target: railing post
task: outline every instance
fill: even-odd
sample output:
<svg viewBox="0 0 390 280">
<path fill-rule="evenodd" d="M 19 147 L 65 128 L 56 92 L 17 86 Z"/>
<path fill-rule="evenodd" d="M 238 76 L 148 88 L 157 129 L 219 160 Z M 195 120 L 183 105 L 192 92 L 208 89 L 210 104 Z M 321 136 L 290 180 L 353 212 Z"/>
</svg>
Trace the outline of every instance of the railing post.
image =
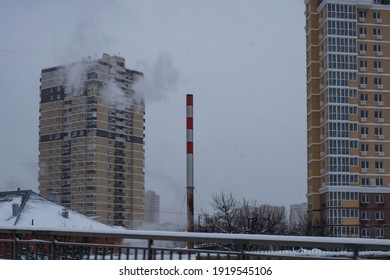
<svg viewBox="0 0 390 280">
<path fill-rule="evenodd" d="M 152 250 L 153 240 L 149 239 L 148 242 L 148 260 L 153 260 L 153 252 Z"/>
<path fill-rule="evenodd" d="M 17 239 L 16 234 L 13 234 L 13 259 L 16 260 L 17 260 Z"/>
<path fill-rule="evenodd" d="M 55 240 L 54 236 L 51 236 L 51 243 L 50 254 L 51 260 L 54 260 L 55 258 Z"/>
<path fill-rule="evenodd" d="M 239 253 L 238 258 L 240 260 L 244 260 L 245 258 L 245 254 L 246 244 L 245 244 L 241 243 L 243 244 L 238 244 Z"/>
<path fill-rule="evenodd" d="M 354 248 L 353 251 L 353 259 L 356 260 L 358 259 L 359 249 L 358 248 Z"/>
</svg>

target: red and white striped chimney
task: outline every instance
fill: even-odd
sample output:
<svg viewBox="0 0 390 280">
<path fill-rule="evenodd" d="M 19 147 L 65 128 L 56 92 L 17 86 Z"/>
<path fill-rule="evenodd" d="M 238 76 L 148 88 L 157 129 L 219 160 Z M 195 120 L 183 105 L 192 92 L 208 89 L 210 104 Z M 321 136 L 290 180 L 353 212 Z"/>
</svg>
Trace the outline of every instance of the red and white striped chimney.
<svg viewBox="0 0 390 280">
<path fill-rule="evenodd" d="M 194 130 L 193 123 L 193 94 L 186 94 L 186 103 L 187 131 L 186 129 L 187 137 L 187 232 L 194 232 L 194 159 L 193 128 Z"/>
</svg>

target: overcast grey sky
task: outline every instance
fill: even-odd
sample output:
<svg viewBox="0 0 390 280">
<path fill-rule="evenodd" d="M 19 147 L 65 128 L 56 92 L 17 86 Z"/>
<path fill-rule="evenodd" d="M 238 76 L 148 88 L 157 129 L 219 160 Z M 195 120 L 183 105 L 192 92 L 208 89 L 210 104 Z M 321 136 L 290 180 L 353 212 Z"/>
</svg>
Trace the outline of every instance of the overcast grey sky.
<svg viewBox="0 0 390 280">
<path fill-rule="evenodd" d="M 87 56 L 100 57 L 102 53 L 119 54 L 125 58 L 127 68 L 144 71 L 146 79 L 153 78 L 152 88 L 160 87 L 146 98 L 146 189 L 154 190 L 161 195 L 162 210 L 166 212 L 184 212 L 186 176 L 185 132 L 185 93 L 194 93 L 195 201 L 197 212 L 209 207 L 211 194 L 223 191 L 263 203 L 285 205 L 304 202 L 306 189 L 306 125 L 304 0 L 267 1 L 263 0 L 136 0 L 121 1 L 85 0 L 0 0 L 0 186 L 0 190 L 27 188 L 37 191 L 38 159 L 39 82 L 41 69 L 75 61 Z"/>
</svg>

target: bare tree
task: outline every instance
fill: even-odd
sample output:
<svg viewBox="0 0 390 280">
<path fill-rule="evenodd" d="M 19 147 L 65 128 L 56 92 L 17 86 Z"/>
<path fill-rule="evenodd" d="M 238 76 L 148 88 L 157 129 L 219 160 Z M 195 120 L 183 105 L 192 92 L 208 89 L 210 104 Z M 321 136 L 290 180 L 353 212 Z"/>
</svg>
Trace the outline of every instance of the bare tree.
<svg viewBox="0 0 390 280">
<path fill-rule="evenodd" d="M 219 227 L 222 231 L 230 233 L 237 232 L 236 226 L 234 222 L 235 222 L 237 213 L 238 202 L 234 197 L 232 193 L 226 194 L 223 191 L 219 194 L 212 194 L 212 200 L 211 204 L 216 212 L 214 215 L 215 218 L 214 221 Z"/>
<path fill-rule="evenodd" d="M 256 199 L 250 202 L 244 198 L 241 203 L 236 199 L 232 193 L 227 194 L 223 192 L 217 194 L 213 194 L 211 204 L 216 212 L 211 215 L 203 215 L 201 221 L 197 227 L 199 231 L 208 232 L 248 233 L 253 234 L 287 234 L 287 225 L 285 217 L 285 211 L 284 207 L 280 207 L 267 205 L 259 205 Z"/>
<path fill-rule="evenodd" d="M 298 222 L 291 224 L 290 224 L 288 233 L 289 235 L 304 236 L 309 236 L 313 235 L 311 224 L 311 216 L 307 213 L 303 214 L 305 215 L 300 216 Z"/>
</svg>

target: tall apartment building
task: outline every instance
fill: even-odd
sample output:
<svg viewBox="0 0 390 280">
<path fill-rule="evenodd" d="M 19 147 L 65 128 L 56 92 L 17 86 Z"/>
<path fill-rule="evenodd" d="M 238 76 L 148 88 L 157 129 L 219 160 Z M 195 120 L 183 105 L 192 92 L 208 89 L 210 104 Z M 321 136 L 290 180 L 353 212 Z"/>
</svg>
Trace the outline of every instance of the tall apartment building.
<svg viewBox="0 0 390 280">
<path fill-rule="evenodd" d="M 145 223 L 151 223 L 155 224 L 160 222 L 160 198 L 159 196 L 156 192 L 149 190 L 145 192 L 145 198 L 144 203 L 145 201 L 145 206 L 144 210 L 145 212 L 144 219 Z"/>
<path fill-rule="evenodd" d="M 71 209 L 92 217 L 107 224 L 135 228 L 143 223 L 144 191 L 144 101 L 135 97 L 133 83 L 142 77 L 142 73 L 125 68 L 125 58 L 103 54 L 101 59 L 94 60 L 90 58 L 73 64 L 45 69 L 41 72 L 40 100 L 39 177 L 39 190 L 41 195 L 52 199 Z"/>
<path fill-rule="evenodd" d="M 357 237 L 390 238 L 390 1 L 356 0 L 306 0 L 307 96 L 307 167 L 308 181 L 307 185 L 308 211 L 312 218 L 312 227 L 316 234 L 337 237 Z"/>
</svg>

